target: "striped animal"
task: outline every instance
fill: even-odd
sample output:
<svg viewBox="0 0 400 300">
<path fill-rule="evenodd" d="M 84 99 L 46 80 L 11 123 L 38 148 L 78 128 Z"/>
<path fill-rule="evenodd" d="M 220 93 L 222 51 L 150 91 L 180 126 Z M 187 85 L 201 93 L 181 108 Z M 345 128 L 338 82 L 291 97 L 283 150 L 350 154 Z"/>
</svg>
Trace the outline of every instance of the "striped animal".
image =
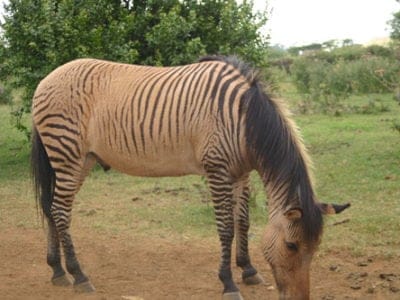
<svg viewBox="0 0 400 300">
<path fill-rule="evenodd" d="M 246 284 L 259 284 L 262 279 L 250 262 L 248 251 L 248 228 L 249 171 L 257 170 L 263 180 L 269 199 L 269 222 L 264 239 L 264 255 L 271 266 L 281 297 L 305 299 L 309 298 L 309 269 L 312 256 L 319 244 L 322 230 L 322 213 L 337 213 L 347 207 L 317 203 L 310 177 L 309 160 L 295 126 L 283 105 L 266 94 L 256 72 L 246 64 L 233 57 L 206 57 L 197 63 L 178 67 L 154 67 L 123 64 L 91 59 L 79 59 L 59 67 L 41 81 L 34 95 L 32 108 L 33 124 L 32 164 L 37 198 L 48 224 L 48 247 L 47 262 L 53 270 L 52 282 L 56 285 L 65 285 L 70 283 L 61 264 L 60 245 L 64 252 L 67 271 L 73 276 L 75 289 L 86 292 L 95 290 L 87 276 L 83 273 L 76 257 L 69 229 L 74 198 L 85 178 L 96 162 L 106 169 L 113 168 L 130 175 L 149 176 L 179 176 L 189 174 L 199 174 L 207 178 L 215 210 L 216 222 L 222 249 L 219 277 L 223 284 L 223 299 L 243 299 L 232 278 L 231 265 L 231 251 L 233 238 L 236 233 L 236 263 L 243 270 L 242 277 Z"/>
</svg>

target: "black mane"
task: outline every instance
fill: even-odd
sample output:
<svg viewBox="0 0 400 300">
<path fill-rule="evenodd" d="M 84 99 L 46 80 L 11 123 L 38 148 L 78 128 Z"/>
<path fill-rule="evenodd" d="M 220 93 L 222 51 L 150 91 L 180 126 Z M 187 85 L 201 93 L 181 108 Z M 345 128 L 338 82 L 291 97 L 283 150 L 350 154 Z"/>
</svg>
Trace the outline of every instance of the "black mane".
<svg viewBox="0 0 400 300">
<path fill-rule="evenodd" d="M 230 56 L 212 55 L 208 55 L 210 56 L 205 56 L 199 59 L 199 62 L 214 61 L 219 61 L 224 62 L 232 66 L 240 72 L 246 79 L 248 83 L 252 86 L 259 80 L 259 72 L 255 69 L 248 63 L 241 60 L 236 56 Z"/>
</svg>

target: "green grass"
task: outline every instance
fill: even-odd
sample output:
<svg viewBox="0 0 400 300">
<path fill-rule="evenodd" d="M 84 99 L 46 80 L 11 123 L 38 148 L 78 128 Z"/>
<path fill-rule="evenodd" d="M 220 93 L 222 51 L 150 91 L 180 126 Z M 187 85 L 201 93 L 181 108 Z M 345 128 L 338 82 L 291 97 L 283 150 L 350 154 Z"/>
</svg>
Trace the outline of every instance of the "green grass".
<svg viewBox="0 0 400 300">
<path fill-rule="evenodd" d="M 10 112 L 10 106 L 0 105 L 0 228 L 4 226 L 29 226 L 27 227 L 37 226 L 36 215 L 36 210 L 30 185 L 29 160 L 29 151 L 30 147 L 25 136 L 13 127 Z"/>
<path fill-rule="evenodd" d="M 338 251 L 346 251 L 353 255 L 378 256 L 398 259 L 400 255 L 400 134 L 391 128 L 394 120 L 400 117 L 400 106 L 388 95 L 380 96 L 380 102 L 388 109 L 366 114 L 343 114 L 338 117 L 326 115 L 295 115 L 314 163 L 317 194 L 322 202 L 352 203 L 352 207 L 341 215 L 326 218 L 325 232 L 320 254 Z M 86 180 L 74 204 L 73 225 L 86 227 L 98 232 L 128 232 L 132 234 L 147 235 L 195 237 L 208 237 L 216 235 L 213 210 L 204 181 L 201 177 L 195 176 L 176 178 L 148 178 L 132 177 L 112 171 L 105 173 L 97 167 Z M 29 146 L 24 135 L 11 126 L 8 106 L 0 106 L 0 228 L 17 227 L 39 228 L 42 222 L 37 215 L 30 184 L 29 169 Z M 259 239 L 267 220 L 264 191 L 260 181 L 254 172 L 251 183 L 254 200 L 251 210 L 252 222 L 251 233 Z M 370 96 L 357 96 L 346 100 L 359 106 L 368 105 Z M 301 97 L 288 92 L 286 97 L 292 106 Z M 346 219 L 350 221 L 339 225 L 332 225 Z"/>
<path fill-rule="evenodd" d="M 19 177 L 26 176 L 28 167 L 26 163 L 29 159 L 29 145 L 26 136 L 13 127 L 11 114 L 10 113 L 10 107 L 5 105 L 0 105 L 0 181 L 7 180 L 13 180 Z M 25 117 L 25 122 L 28 123 Z"/>
</svg>

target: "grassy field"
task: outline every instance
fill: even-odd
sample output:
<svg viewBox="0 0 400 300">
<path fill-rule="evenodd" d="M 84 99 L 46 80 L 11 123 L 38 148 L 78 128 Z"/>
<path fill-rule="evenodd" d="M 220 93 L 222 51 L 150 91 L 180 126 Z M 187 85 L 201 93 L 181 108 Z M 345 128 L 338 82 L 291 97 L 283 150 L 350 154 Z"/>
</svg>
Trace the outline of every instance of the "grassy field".
<svg viewBox="0 0 400 300">
<path fill-rule="evenodd" d="M 390 95 L 380 97 L 379 103 L 385 106 L 385 111 L 378 111 L 368 114 L 358 114 L 346 113 L 340 116 L 320 115 L 296 115 L 295 118 L 302 131 L 304 139 L 313 159 L 317 186 L 317 194 L 322 201 L 343 203 L 351 202 L 353 207 L 341 215 L 326 218 L 325 233 L 320 254 L 343 250 L 355 255 L 377 256 L 389 259 L 400 259 L 400 253 L 400 134 L 391 128 L 394 119 L 400 118 L 400 108 Z M 195 176 L 151 179 L 131 177 L 112 171 L 105 173 L 100 169 L 95 169 L 86 181 L 75 202 L 73 222 L 99 232 L 130 232 L 141 235 L 180 236 L 184 238 L 197 237 L 207 237 L 216 235 L 213 213 L 204 179 Z M 12 127 L 8 106 L 0 106 L 0 229 L 14 227 L 41 228 L 41 220 L 37 213 L 30 184 L 29 163 L 29 145 L 25 136 Z M 268 219 L 265 204 L 265 195 L 256 174 L 252 174 L 252 188 L 255 201 L 251 208 L 252 222 L 251 234 L 258 240 Z M 370 96 L 357 96 L 346 101 L 361 107 L 370 103 Z"/>
</svg>

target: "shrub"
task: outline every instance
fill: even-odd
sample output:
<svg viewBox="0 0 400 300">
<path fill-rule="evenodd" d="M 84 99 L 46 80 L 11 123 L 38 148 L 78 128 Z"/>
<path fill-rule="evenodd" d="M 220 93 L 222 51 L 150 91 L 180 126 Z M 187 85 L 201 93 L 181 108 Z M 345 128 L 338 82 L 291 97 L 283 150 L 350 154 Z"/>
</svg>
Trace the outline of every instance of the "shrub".
<svg viewBox="0 0 400 300">
<path fill-rule="evenodd" d="M 399 64 L 395 61 L 387 58 L 381 57 L 372 56 L 359 61 L 354 62 L 354 77 L 358 79 L 357 82 L 358 85 L 354 92 L 361 93 L 377 93 L 392 92 L 394 88 L 397 84 L 399 68 Z"/>
<path fill-rule="evenodd" d="M 351 94 L 384 93 L 393 92 L 394 88 L 398 85 L 398 75 L 400 71 L 400 65 L 395 59 L 379 56 L 365 55 L 359 59 L 353 60 L 340 59 L 334 63 L 330 63 L 325 60 L 318 59 L 314 57 L 300 57 L 296 59 L 292 67 L 292 79 L 298 91 L 303 94 L 309 95 L 315 101 L 324 101 L 326 102 L 339 101 L 346 98 Z"/>
<path fill-rule="evenodd" d="M 11 104 L 12 99 L 11 90 L 8 86 L 4 85 L 0 85 L 0 104 Z"/>
</svg>

